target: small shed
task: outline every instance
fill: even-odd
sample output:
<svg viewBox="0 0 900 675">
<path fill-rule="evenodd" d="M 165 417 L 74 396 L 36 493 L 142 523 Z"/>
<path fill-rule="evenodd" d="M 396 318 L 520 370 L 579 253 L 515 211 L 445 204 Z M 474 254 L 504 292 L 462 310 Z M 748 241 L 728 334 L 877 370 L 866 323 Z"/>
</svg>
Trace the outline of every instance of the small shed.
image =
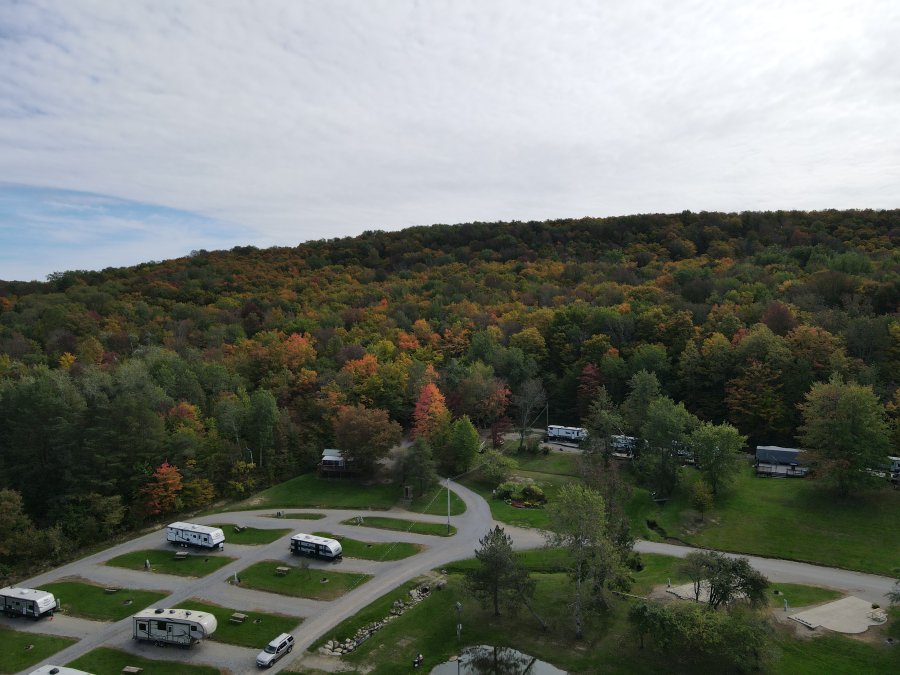
<svg viewBox="0 0 900 675">
<path fill-rule="evenodd" d="M 758 476 L 777 477 L 803 477 L 809 472 L 809 468 L 800 464 L 798 460 L 801 450 L 793 448 L 786 448 L 778 446 L 756 446 L 756 472 Z"/>
</svg>

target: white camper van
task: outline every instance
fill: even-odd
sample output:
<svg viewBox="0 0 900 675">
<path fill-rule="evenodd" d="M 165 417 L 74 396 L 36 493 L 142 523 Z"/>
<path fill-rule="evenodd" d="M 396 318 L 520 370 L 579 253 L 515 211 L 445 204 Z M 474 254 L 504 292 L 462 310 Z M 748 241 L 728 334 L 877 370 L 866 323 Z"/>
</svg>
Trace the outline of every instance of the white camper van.
<svg viewBox="0 0 900 675">
<path fill-rule="evenodd" d="M 182 546 L 194 546 L 202 548 L 223 550 L 225 539 L 222 529 L 213 527 L 181 522 L 176 522 L 167 526 L 166 530 L 167 542 Z"/>
<path fill-rule="evenodd" d="M 328 560 L 336 561 L 342 559 L 342 546 L 337 540 L 301 533 L 299 533 L 291 537 L 290 546 L 290 550 L 293 554 L 310 556 Z"/>
<path fill-rule="evenodd" d="M 187 648 L 203 640 L 212 636 L 217 627 L 217 620 L 211 613 L 181 609 L 149 609 L 133 616 L 133 639 L 143 641 L 152 641 L 156 646 L 177 645 Z"/>
<path fill-rule="evenodd" d="M 35 619 L 52 614 L 59 607 L 59 603 L 55 598 L 53 594 L 45 591 L 33 589 L 12 587 L 0 588 L 0 611 L 9 616 L 27 616 Z"/>
<path fill-rule="evenodd" d="M 28 675 L 92 675 L 94 674 L 77 669 L 62 666 L 48 665 L 44 665 L 30 672 Z"/>
</svg>

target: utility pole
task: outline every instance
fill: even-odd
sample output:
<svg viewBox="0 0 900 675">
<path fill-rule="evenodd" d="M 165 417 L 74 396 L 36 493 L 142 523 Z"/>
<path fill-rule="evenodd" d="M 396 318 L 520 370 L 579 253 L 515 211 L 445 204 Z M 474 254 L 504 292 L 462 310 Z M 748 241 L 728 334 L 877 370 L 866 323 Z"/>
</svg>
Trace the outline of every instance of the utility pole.
<svg viewBox="0 0 900 675">
<path fill-rule="evenodd" d="M 448 475 L 447 480 L 447 533 L 449 537 L 451 529 L 450 520 L 450 479 Z"/>
</svg>

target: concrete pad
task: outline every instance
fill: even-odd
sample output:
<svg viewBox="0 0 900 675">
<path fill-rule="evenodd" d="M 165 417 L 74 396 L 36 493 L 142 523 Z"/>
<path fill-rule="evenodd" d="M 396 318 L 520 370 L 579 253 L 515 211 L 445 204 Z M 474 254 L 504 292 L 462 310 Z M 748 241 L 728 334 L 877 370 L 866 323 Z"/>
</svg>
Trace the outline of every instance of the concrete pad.
<svg viewBox="0 0 900 675">
<path fill-rule="evenodd" d="M 854 596 L 849 596 L 839 600 L 791 615 L 788 617 L 812 629 L 820 627 L 837 632 L 848 634 L 856 634 L 865 632 L 870 626 L 883 623 L 878 612 L 873 610 L 870 602 Z"/>
<path fill-rule="evenodd" d="M 665 591 L 681 599 L 695 601 L 694 584 L 692 583 L 667 588 Z M 709 598 L 709 582 L 703 581 L 700 588 L 699 602 L 704 603 L 708 602 Z"/>
</svg>

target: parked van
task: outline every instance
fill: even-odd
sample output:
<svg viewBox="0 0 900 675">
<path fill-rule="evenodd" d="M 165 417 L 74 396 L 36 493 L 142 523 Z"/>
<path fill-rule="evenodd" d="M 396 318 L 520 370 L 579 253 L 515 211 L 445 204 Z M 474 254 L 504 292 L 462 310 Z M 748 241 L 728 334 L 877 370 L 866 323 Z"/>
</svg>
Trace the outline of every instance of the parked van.
<svg viewBox="0 0 900 675">
<path fill-rule="evenodd" d="M 291 634 L 283 633 L 271 641 L 257 657 L 256 661 L 257 667 L 270 667 L 286 654 L 292 651 L 294 643 L 294 639 Z"/>
</svg>

